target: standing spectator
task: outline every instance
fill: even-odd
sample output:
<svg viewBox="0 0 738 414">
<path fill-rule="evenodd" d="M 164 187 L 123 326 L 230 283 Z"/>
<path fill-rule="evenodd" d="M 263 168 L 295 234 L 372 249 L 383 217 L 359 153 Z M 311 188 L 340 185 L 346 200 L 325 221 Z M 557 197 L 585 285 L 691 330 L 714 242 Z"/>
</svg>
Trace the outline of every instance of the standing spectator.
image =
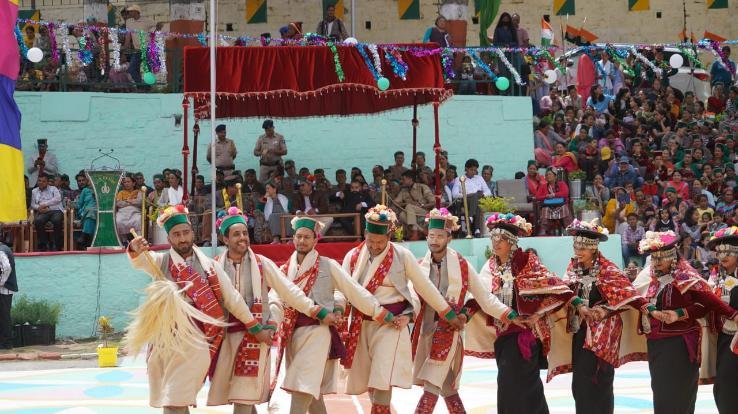
<svg viewBox="0 0 738 414">
<path fill-rule="evenodd" d="M 126 12 L 128 18 L 125 22 L 126 28 L 129 31 L 126 36 L 123 47 L 129 54 L 128 60 L 129 62 L 129 72 L 131 76 L 136 83 L 141 83 L 142 79 L 141 70 L 141 42 L 139 36 L 139 31 L 147 32 L 151 32 L 156 29 L 156 25 L 152 20 L 141 17 L 141 9 L 139 5 L 135 4 L 127 7 Z M 148 34 L 145 38 L 148 39 Z"/>
<path fill-rule="evenodd" d="M 435 21 L 434 27 L 431 27 L 426 30 L 426 34 L 424 36 L 424 43 L 435 43 L 442 47 L 447 47 L 451 46 L 451 42 L 449 40 L 449 35 L 446 30 L 447 20 L 442 16 L 438 16 Z"/>
<path fill-rule="evenodd" d="M 47 175 L 43 174 L 38 176 L 38 186 L 32 192 L 31 209 L 35 212 L 34 223 L 37 234 L 39 251 L 60 251 L 63 247 L 63 210 L 61 193 L 56 187 L 49 185 L 49 180 Z M 47 233 L 45 229 L 47 223 L 53 223 L 53 245 L 49 242 Z"/>
<path fill-rule="evenodd" d="M 281 134 L 275 133 L 273 120 L 268 119 L 263 122 L 262 127 L 266 132 L 258 138 L 254 150 L 254 155 L 260 158 L 259 181 L 266 182 L 282 163 L 282 156 L 287 155 L 287 149 L 284 137 Z"/>
<path fill-rule="evenodd" d="M 116 195 L 116 213 L 115 218 L 118 235 L 121 242 L 129 241 L 130 233 L 130 229 L 134 228 L 139 235 L 141 232 L 141 201 L 143 196 L 140 188 L 135 187 L 132 175 L 123 176 L 122 183 L 122 189 Z"/>
<path fill-rule="evenodd" d="M 511 17 L 511 22 L 516 34 L 517 40 L 517 46 L 521 48 L 526 48 L 530 47 L 528 31 L 520 26 L 520 15 L 517 13 L 513 13 Z"/>
<path fill-rule="evenodd" d="M 415 154 L 413 166 L 414 171 L 418 176 L 422 173 L 426 173 L 431 175 L 433 175 L 433 171 L 430 167 L 426 165 L 426 157 L 424 152 L 419 151 Z"/>
<path fill-rule="evenodd" d="M 38 151 L 32 155 L 27 160 L 27 171 L 29 174 L 29 185 L 31 189 L 37 185 L 37 179 L 40 173 L 49 174 L 58 174 L 58 165 L 56 157 L 53 153 L 48 152 L 48 142 L 46 138 L 37 139 L 37 145 Z"/>
<path fill-rule="evenodd" d="M 638 244 L 645 234 L 645 229 L 638 221 L 638 216 L 634 213 L 627 214 L 627 223 L 619 227 L 619 233 L 621 234 L 622 250 L 624 263 L 630 263 L 633 257 L 642 263 L 642 257 L 638 251 Z"/>
<path fill-rule="evenodd" d="M 390 173 L 388 179 L 393 180 L 400 180 L 404 172 L 409 170 L 404 165 L 405 156 L 403 151 L 396 151 L 394 154 L 394 165 L 389 167 Z"/>
<path fill-rule="evenodd" d="M 12 297 L 14 293 L 17 293 L 18 289 L 16 277 L 14 256 L 12 250 L 6 245 L 0 242 L 0 349 L 12 349 L 12 324 L 11 317 Z"/>
<path fill-rule="evenodd" d="M 418 240 L 420 237 L 421 226 L 418 222 L 418 218 L 424 221 L 425 215 L 435 206 L 435 198 L 433 193 L 429 187 L 422 183 L 418 183 L 414 181 L 414 175 L 410 170 L 403 174 L 401 182 L 402 187 L 399 194 L 395 197 L 393 201 L 401 210 L 398 216 L 400 222 L 404 225 L 405 233 L 412 240 Z"/>
<path fill-rule="evenodd" d="M 80 222 L 81 232 L 76 240 L 78 249 L 84 249 L 90 245 L 96 229 L 97 211 L 97 204 L 94 192 L 91 187 L 84 172 L 80 171 L 76 178 L 80 192 L 75 204 L 75 220 Z"/>
<path fill-rule="evenodd" d="M 736 63 L 730 59 L 731 50 L 729 46 L 726 45 L 722 47 L 722 51 L 726 58 L 727 64 L 719 58 L 714 60 L 710 68 L 711 86 L 715 86 L 717 84 L 721 84 L 725 87 L 733 86 L 736 75 Z"/>
<path fill-rule="evenodd" d="M 491 165 L 483 165 L 481 175 L 490 191 L 492 197 L 497 197 L 497 185 L 496 181 L 492 181 L 494 169 Z"/>
<path fill-rule="evenodd" d="M 541 203 L 540 224 L 541 228 L 540 232 L 542 235 L 560 233 L 571 223 L 572 215 L 568 205 L 569 193 L 568 185 L 564 181 L 559 181 L 556 172 L 554 168 L 548 168 L 545 175 L 546 185 L 540 186 L 535 199 Z"/>
<path fill-rule="evenodd" d="M 231 175 L 235 167 L 235 159 L 237 155 L 237 150 L 234 141 L 226 137 L 226 127 L 224 124 L 220 124 L 215 129 L 217 137 L 215 144 L 215 163 L 216 169 L 224 170 L 223 171 L 225 175 Z M 206 156 L 208 162 L 212 164 L 211 155 L 211 144 L 208 144 Z"/>
<path fill-rule="evenodd" d="M 500 16 L 498 23 L 494 31 L 492 42 L 494 46 L 503 47 L 518 47 L 517 32 L 512 24 L 512 18 L 510 14 L 504 11 Z"/>
<path fill-rule="evenodd" d="M 342 42 L 349 37 L 345 25 L 335 14 L 335 5 L 329 4 L 325 10 L 325 17 L 318 25 L 316 29 L 317 34 L 330 39 L 335 42 Z"/>
<path fill-rule="evenodd" d="M 597 82 L 600 87 L 602 87 L 604 94 L 609 95 L 614 95 L 613 86 L 613 82 L 615 77 L 614 73 L 615 69 L 614 64 L 610 61 L 610 57 L 607 51 L 601 51 L 601 60 L 595 63 L 596 69 L 595 68 Z M 603 112 L 602 110 L 597 112 Z"/>
</svg>

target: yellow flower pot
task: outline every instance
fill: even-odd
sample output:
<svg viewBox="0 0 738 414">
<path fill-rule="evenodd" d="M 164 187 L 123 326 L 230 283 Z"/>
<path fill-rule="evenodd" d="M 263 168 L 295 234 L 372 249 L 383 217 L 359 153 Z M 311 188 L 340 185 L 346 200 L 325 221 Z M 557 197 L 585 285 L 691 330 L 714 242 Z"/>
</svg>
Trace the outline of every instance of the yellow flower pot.
<svg viewBox="0 0 738 414">
<path fill-rule="evenodd" d="M 117 365 L 118 347 L 101 347 L 103 346 L 97 348 L 98 359 L 99 367 L 116 367 Z"/>
</svg>

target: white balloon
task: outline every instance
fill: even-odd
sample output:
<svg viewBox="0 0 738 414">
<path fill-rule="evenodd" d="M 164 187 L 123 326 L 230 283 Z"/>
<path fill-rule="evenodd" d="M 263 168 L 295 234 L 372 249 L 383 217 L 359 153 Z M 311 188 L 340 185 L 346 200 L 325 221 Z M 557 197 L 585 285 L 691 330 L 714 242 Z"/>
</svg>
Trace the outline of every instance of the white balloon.
<svg viewBox="0 0 738 414">
<path fill-rule="evenodd" d="M 358 44 L 358 40 L 357 39 L 353 37 L 348 37 L 350 38 L 346 38 L 343 43 L 347 45 L 353 45 Z"/>
<path fill-rule="evenodd" d="M 556 81 L 558 76 L 555 70 L 549 69 L 544 72 L 545 76 L 545 77 L 544 81 L 548 84 L 552 84 Z"/>
<path fill-rule="evenodd" d="M 43 51 L 39 48 L 35 47 L 28 49 L 27 56 L 28 60 L 34 63 L 36 63 L 40 62 L 43 58 Z"/>
<path fill-rule="evenodd" d="M 684 61 L 683 57 L 679 54 L 673 54 L 670 58 L 669 62 L 671 67 L 677 69 L 681 67 L 683 65 Z"/>
</svg>

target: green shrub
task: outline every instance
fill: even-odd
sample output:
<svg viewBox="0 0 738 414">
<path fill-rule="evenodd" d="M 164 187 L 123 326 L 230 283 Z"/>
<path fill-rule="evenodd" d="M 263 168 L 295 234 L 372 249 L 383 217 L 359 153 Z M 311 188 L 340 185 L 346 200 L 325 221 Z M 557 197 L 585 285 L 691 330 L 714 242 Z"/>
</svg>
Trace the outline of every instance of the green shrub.
<svg viewBox="0 0 738 414">
<path fill-rule="evenodd" d="M 480 198 L 478 204 L 480 209 L 484 212 L 489 213 L 493 212 L 508 213 L 514 212 L 509 203 L 513 200 L 512 198 L 498 197 L 485 196 L 485 197 Z"/>
<path fill-rule="evenodd" d="M 30 324 L 34 325 L 45 324 L 54 325 L 58 324 L 59 319 L 62 309 L 62 304 L 55 302 L 51 302 L 47 300 L 41 300 L 29 299 L 26 295 L 22 295 L 14 301 L 11 310 L 11 319 L 13 324 Z"/>
</svg>

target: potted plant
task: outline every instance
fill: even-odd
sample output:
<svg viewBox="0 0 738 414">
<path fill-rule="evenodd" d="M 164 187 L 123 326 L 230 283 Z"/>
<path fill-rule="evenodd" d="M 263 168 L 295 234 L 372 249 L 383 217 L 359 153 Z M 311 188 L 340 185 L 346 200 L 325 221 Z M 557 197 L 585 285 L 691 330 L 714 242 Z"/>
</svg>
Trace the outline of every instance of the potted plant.
<svg viewBox="0 0 738 414">
<path fill-rule="evenodd" d="M 99 344 L 97 350 L 99 367 L 113 367 L 117 366 L 117 362 L 118 346 L 109 346 L 108 339 L 115 332 L 108 317 L 101 316 L 98 321 L 98 332 L 103 343 Z"/>
<path fill-rule="evenodd" d="M 20 335 L 23 346 L 36 345 L 49 345 L 55 343 L 55 326 L 57 325 L 62 308 L 61 304 L 44 300 L 39 300 L 29 299 L 26 295 L 22 295 L 15 301 L 11 310 L 11 318 L 14 325 L 20 326 Z"/>
<path fill-rule="evenodd" d="M 577 170 L 572 172 L 568 175 L 570 191 L 570 197 L 573 199 L 578 199 L 582 197 L 583 191 L 583 184 L 586 178 L 586 173 L 581 170 Z"/>
<path fill-rule="evenodd" d="M 488 230 L 485 224 L 488 216 L 496 212 L 503 213 L 511 213 L 515 211 L 510 205 L 512 198 L 498 197 L 486 196 L 479 199 L 478 206 L 484 213 L 484 222 L 480 229 L 483 237 L 488 235 Z"/>
<path fill-rule="evenodd" d="M 588 197 L 585 201 L 583 206 L 577 215 L 583 221 L 590 221 L 596 218 L 601 219 L 602 217 L 602 213 L 599 206 L 595 200 Z"/>
</svg>

